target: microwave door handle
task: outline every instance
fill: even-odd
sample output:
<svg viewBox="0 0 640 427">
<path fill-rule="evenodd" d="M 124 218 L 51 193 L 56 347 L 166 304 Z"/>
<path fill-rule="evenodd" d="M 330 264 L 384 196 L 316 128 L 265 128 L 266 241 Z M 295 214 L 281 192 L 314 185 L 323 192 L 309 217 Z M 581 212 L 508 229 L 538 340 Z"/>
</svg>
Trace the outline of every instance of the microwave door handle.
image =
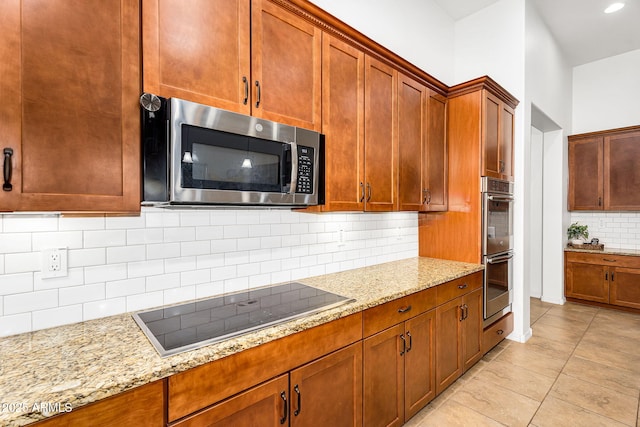
<svg viewBox="0 0 640 427">
<path fill-rule="evenodd" d="M 488 264 L 495 264 L 507 261 L 513 258 L 513 254 L 509 254 L 509 255 L 497 257 L 495 258 L 488 258 L 487 261 Z"/>
<path fill-rule="evenodd" d="M 514 197 L 510 196 L 496 196 L 491 195 L 487 196 L 488 200 L 500 202 L 509 202 L 509 203 L 514 201 Z"/>
<path fill-rule="evenodd" d="M 291 162 L 291 166 L 292 170 L 291 173 L 290 194 L 295 194 L 296 190 L 298 175 L 298 149 L 297 144 L 294 140 L 290 143 L 291 147 L 291 155 L 292 157 Z"/>
</svg>

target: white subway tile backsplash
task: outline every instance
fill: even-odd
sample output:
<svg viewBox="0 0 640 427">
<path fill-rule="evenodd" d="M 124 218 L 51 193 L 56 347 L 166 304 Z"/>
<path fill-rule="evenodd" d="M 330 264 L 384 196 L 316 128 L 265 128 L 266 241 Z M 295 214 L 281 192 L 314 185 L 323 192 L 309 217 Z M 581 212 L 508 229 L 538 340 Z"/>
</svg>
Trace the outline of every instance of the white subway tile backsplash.
<svg viewBox="0 0 640 427">
<path fill-rule="evenodd" d="M 35 252 L 27 252 L 23 253 L 5 254 L 4 259 L 6 264 L 5 269 L 5 274 L 28 272 L 32 272 L 40 269 L 41 257 L 39 253 Z"/>
<path fill-rule="evenodd" d="M 110 281 L 121 280 L 128 278 L 128 272 L 127 267 L 136 263 L 121 263 L 119 264 L 108 264 L 100 266 L 96 266 L 86 267 L 84 270 L 86 284 Z M 129 275 L 129 277 L 139 277 L 137 276 L 133 276 Z"/>
<path fill-rule="evenodd" d="M 129 279 L 116 281 L 106 282 L 105 286 L 106 294 L 106 299 L 145 293 L 146 283 L 145 278 L 136 278 L 134 279 Z"/>
<path fill-rule="evenodd" d="M 32 245 L 31 233 L 0 233 L 0 254 L 14 253 L 18 253 L 31 251 Z"/>
<path fill-rule="evenodd" d="M 3 300 L 4 310 L 4 314 L 7 315 L 22 313 L 57 307 L 58 305 L 58 289 L 53 290 L 46 290 L 24 293 L 8 295 L 4 296 Z"/>
<path fill-rule="evenodd" d="M 34 281 L 32 273 L 21 273 L 19 274 L 6 274 L 0 275 L 0 295 L 5 295 L 25 293 L 33 291 Z"/>
<path fill-rule="evenodd" d="M 105 287 L 105 283 L 97 283 L 88 285 L 78 286 L 59 289 L 59 302 L 60 306 L 65 306 L 79 304 L 92 301 L 104 300 L 106 295 Z"/>
<path fill-rule="evenodd" d="M 108 299 L 98 301 L 83 303 L 83 320 L 89 320 L 124 313 L 126 310 L 126 300 L 123 296 L 118 298 Z"/>
<path fill-rule="evenodd" d="M 166 304 L 303 278 L 386 261 L 418 256 L 417 213 L 345 213 L 309 214 L 283 209 L 219 209 L 207 211 L 171 210 L 143 207 L 141 215 L 128 217 L 102 216 L 83 217 L 48 215 L 0 215 L 0 335 L 6 335 L 129 311 L 146 309 Z M 68 247 L 68 277 L 43 279 L 40 271 L 41 249 L 48 247 Z M 604 218 L 608 236 L 623 229 L 627 235 L 616 244 L 637 246 L 640 232 L 635 233 L 636 215 L 624 214 Z M 590 215 L 584 217 L 598 226 L 600 218 Z M 344 244 L 338 245 L 338 230 L 343 230 Z"/>
<path fill-rule="evenodd" d="M 19 315 L 6 316 L 0 317 L 0 336 L 6 336 L 18 334 L 31 331 L 33 330 L 32 326 L 31 317 L 32 317 L 31 313 L 17 314 Z"/>
<path fill-rule="evenodd" d="M 80 322 L 83 320 L 83 309 L 81 304 L 76 305 L 60 307 L 50 309 L 34 311 L 32 319 L 34 329 L 43 329 L 68 324 Z"/>
<path fill-rule="evenodd" d="M 126 232 L 123 230 L 98 230 L 94 231 L 84 231 L 84 247 L 88 248 L 105 247 L 122 246 L 126 245 Z"/>
<path fill-rule="evenodd" d="M 607 247 L 614 249 L 635 249 L 640 248 L 640 213 L 636 212 L 609 212 L 605 213 L 591 212 L 571 212 L 571 223 L 578 222 L 589 226 L 589 238 L 597 238 Z"/>
</svg>

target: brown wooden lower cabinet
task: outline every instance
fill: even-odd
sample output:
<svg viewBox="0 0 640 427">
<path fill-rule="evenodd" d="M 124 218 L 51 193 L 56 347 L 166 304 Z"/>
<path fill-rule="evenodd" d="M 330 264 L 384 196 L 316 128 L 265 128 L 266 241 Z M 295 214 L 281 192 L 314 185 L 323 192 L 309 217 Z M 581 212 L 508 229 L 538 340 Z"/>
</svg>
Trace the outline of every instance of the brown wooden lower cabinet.
<svg viewBox="0 0 640 427">
<path fill-rule="evenodd" d="M 360 342 L 352 345 L 250 389 L 194 415 L 172 424 L 172 426 L 187 427 L 213 426 L 217 427 L 230 426 L 236 427 L 289 425 L 294 426 L 362 426 L 362 378 L 361 374 L 362 356 L 362 347 Z"/>
<path fill-rule="evenodd" d="M 433 374 L 435 365 L 434 348 L 435 310 L 431 310 L 385 330 L 364 340 L 364 418 L 366 426 L 399 426 L 414 415 L 435 397 L 435 378 Z"/>
<path fill-rule="evenodd" d="M 37 427 L 76 427 L 93 426 L 116 427 L 127 426 L 158 427 L 166 424 L 164 416 L 165 406 L 164 379 L 154 382 L 88 405 L 37 423 Z"/>
<path fill-rule="evenodd" d="M 604 254 L 573 252 L 565 252 L 565 295 L 570 300 L 590 302 L 613 307 L 640 310 L 640 257 L 614 254 Z"/>
<path fill-rule="evenodd" d="M 482 337 L 483 333 L 482 324 L 482 289 L 476 289 L 468 294 L 454 299 L 436 308 L 436 367 L 435 371 L 436 385 L 436 393 L 439 394 L 451 384 L 482 357 Z"/>
</svg>

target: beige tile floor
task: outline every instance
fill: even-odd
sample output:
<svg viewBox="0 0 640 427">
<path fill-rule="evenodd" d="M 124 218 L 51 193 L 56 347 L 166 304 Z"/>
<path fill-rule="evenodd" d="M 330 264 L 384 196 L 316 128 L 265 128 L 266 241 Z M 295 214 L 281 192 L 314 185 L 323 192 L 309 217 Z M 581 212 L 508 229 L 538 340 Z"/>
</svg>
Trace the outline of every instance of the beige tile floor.
<svg viewBox="0 0 640 427">
<path fill-rule="evenodd" d="M 486 355 L 483 359 L 407 423 L 408 427 L 503 426 L 555 427 L 570 426 L 640 426 L 639 404 L 640 394 L 640 315 L 571 303 L 561 306 L 541 302 L 537 299 L 531 299 L 531 322 L 534 336 L 525 344 L 505 340 Z"/>
</svg>

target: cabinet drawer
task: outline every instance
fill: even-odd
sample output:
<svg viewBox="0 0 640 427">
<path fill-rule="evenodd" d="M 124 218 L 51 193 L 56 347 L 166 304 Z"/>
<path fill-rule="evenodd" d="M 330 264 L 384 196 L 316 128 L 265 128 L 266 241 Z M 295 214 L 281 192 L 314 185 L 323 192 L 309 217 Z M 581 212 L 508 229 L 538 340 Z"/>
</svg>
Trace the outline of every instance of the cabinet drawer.
<svg viewBox="0 0 640 427">
<path fill-rule="evenodd" d="M 566 252 L 566 261 L 569 262 L 584 263 L 604 265 L 615 267 L 640 268 L 640 256 L 629 256 L 603 253 L 603 254 L 571 252 Z"/>
<path fill-rule="evenodd" d="M 437 291 L 436 296 L 436 304 L 439 305 L 477 289 L 482 287 L 483 276 L 481 271 L 460 278 L 435 287 Z"/>
<path fill-rule="evenodd" d="M 352 315 L 252 348 L 169 377 L 168 382 L 168 415 L 169 423 L 176 420 L 290 370 L 362 339 L 362 316 L 360 312 Z"/>
<path fill-rule="evenodd" d="M 366 310 L 363 314 L 363 334 L 365 337 L 370 336 L 394 325 L 416 316 L 435 307 L 436 295 L 436 286 L 383 304 Z"/>
<path fill-rule="evenodd" d="M 506 315 L 485 329 L 483 333 L 483 354 L 485 354 L 501 341 L 513 331 L 513 313 L 511 312 Z"/>
</svg>

